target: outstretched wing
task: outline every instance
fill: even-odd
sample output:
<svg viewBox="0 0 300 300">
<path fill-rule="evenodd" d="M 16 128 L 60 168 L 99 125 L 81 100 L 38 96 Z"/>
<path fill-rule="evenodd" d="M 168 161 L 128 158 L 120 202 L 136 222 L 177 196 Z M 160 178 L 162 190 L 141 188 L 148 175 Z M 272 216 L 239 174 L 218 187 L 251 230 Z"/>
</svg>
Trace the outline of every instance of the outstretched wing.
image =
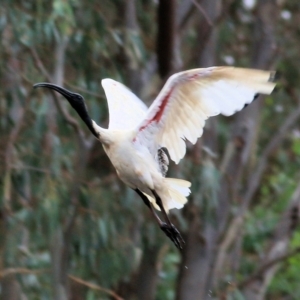
<svg viewBox="0 0 300 300">
<path fill-rule="evenodd" d="M 228 116 L 235 113 L 254 100 L 258 93 L 266 94 L 270 94 L 275 86 L 274 80 L 275 72 L 250 69 L 246 69 L 230 67 L 210 67 L 212 68 L 195 69 L 178 73 L 170 77 L 161 91 L 149 109 L 143 121 L 138 125 L 136 140 L 143 140 L 143 143 L 149 143 L 149 148 L 153 151 L 153 147 L 150 143 L 155 143 L 157 147 L 165 147 L 168 149 L 171 159 L 177 163 L 184 157 L 186 149 L 184 139 L 189 140 L 193 145 L 202 134 L 205 121 L 208 117 L 220 114 Z"/>
<path fill-rule="evenodd" d="M 103 79 L 101 83 L 103 87 L 107 98 L 109 110 L 109 129 L 115 130 L 134 129 L 145 117 L 147 110 L 147 106 L 135 95 L 126 87 L 122 84 L 118 82 L 111 79 Z"/>
</svg>

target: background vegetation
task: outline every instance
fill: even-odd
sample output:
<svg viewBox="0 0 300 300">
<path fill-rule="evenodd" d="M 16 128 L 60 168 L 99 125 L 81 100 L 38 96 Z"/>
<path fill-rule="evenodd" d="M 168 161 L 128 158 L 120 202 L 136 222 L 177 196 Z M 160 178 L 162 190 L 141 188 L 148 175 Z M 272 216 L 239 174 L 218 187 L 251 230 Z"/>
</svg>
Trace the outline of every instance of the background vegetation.
<svg viewBox="0 0 300 300">
<path fill-rule="evenodd" d="M 165 300 L 245 299 L 249 300 L 270 299 L 300 299 L 299 271 L 300 259 L 299 207 L 300 203 L 300 105 L 299 90 L 300 84 L 299 27 L 300 5 L 298 0 L 222 0 L 135 0 L 105 0 L 97 1 L 68 0 L 37 1 L 1 0 L 0 11 L 0 260 L 1 299 L 10 300 L 122 299 Z M 149 105 L 169 75 L 180 70 L 213 65 L 231 65 L 279 70 L 281 74 L 278 90 L 269 97 L 259 99 L 232 118 L 216 117 L 207 122 L 204 135 L 194 147 L 188 146 L 187 156 L 177 165 L 172 165 L 170 175 L 191 180 L 193 184 L 189 202 L 183 210 L 171 212 L 173 221 L 184 235 L 186 246 L 180 253 L 158 228 L 138 196 L 119 181 L 101 146 L 91 135 L 66 102 L 58 95 L 45 90 L 33 91 L 32 84 L 45 81 L 58 84 L 84 95 L 93 119 L 107 127 L 107 105 L 100 82 L 105 76 L 124 82 Z"/>
</svg>

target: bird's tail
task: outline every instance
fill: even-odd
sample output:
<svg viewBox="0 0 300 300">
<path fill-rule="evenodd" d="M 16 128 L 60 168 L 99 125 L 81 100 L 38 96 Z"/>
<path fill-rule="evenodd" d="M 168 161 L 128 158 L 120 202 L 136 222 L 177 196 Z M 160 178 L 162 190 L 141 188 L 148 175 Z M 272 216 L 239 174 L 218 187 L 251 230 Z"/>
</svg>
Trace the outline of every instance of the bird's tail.
<svg viewBox="0 0 300 300">
<path fill-rule="evenodd" d="M 190 193 L 190 189 L 191 183 L 185 180 L 172 178 L 165 178 L 166 184 L 167 184 L 168 196 L 162 197 L 162 202 L 167 213 L 169 210 L 174 208 L 181 209 L 187 201 L 187 197 Z M 149 199 L 150 201 L 156 209 L 160 210 L 154 199 L 148 195 L 146 195 Z"/>
</svg>

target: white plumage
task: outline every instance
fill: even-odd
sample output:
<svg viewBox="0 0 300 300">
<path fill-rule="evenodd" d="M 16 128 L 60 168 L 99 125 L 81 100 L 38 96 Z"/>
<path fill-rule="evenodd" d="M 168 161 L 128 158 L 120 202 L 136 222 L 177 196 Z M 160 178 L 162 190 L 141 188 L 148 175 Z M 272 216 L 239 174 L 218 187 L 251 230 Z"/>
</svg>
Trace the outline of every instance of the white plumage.
<svg viewBox="0 0 300 300">
<path fill-rule="evenodd" d="M 143 119 L 146 114 L 147 110 L 147 106 L 133 93 L 126 87 L 120 83 L 111 79 L 103 79 L 101 83 L 106 95 L 108 103 L 109 109 L 109 129 L 113 130 L 134 129 Z"/>
<path fill-rule="evenodd" d="M 177 164 L 184 156 L 186 151 L 185 139 L 194 144 L 202 134 L 206 119 L 219 114 L 227 116 L 231 115 L 253 101 L 257 94 L 270 94 L 275 86 L 274 80 L 275 72 L 267 71 L 229 67 L 212 67 L 201 69 L 195 69 L 178 73 L 170 77 L 148 110 L 142 101 L 123 85 L 111 79 L 102 79 L 102 85 L 107 96 L 110 120 L 108 129 L 103 129 L 91 120 L 86 110 L 83 97 L 55 85 L 47 83 L 36 84 L 35 87 L 46 87 L 56 90 L 64 96 L 85 122 L 93 134 L 101 141 L 106 152 L 115 168 L 120 179 L 140 195 L 159 223 L 161 228 L 177 247 L 181 248 L 183 241 L 177 229 L 171 223 L 166 213 L 173 208 L 182 208 L 185 203 L 190 192 L 190 182 L 179 179 L 164 178 L 164 172 L 168 165 L 168 159 L 161 149 L 163 147 L 167 148 L 171 159 Z M 153 210 L 152 206 L 163 211 L 167 223 L 162 222 Z"/>
<path fill-rule="evenodd" d="M 266 94 L 270 94 L 275 87 L 275 83 L 269 81 L 274 73 L 266 71 L 255 70 L 230 67 L 213 67 L 204 69 L 196 69 L 178 73 L 170 77 L 162 90 L 149 109 L 145 119 L 140 126 L 140 131 L 138 137 L 145 135 L 149 137 L 148 131 L 152 130 L 150 125 L 154 123 L 156 127 L 155 133 L 153 133 L 150 143 L 153 143 L 153 139 L 160 145 L 168 149 L 171 159 L 178 163 L 181 158 L 185 155 L 185 144 L 182 140 L 184 137 L 194 144 L 198 138 L 202 135 L 205 122 L 208 117 L 220 114 L 228 116 L 242 109 L 245 105 L 253 101 L 255 95 L 259 93 Z"/>
</svg>

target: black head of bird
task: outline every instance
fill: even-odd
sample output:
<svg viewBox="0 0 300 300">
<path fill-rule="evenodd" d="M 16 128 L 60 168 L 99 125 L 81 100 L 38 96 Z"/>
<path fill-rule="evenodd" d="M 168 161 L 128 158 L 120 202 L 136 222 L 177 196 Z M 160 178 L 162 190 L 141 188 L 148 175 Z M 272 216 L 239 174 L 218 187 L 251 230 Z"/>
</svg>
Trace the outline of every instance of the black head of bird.
<svg viewBox="0 0 300 300">
<path fill-rule="evenodd" d="M 59 93 L 66 98 L 71 105 L 79 115 L 81 118 L 85 123 L 94 136 L 99 137 L 99 133 L 94 128 L 92 120 L 89 115 L 87 109 L 84 99 L 80 94 L 71 92 L 68 90 L 57 85 L 49 83 L 38 83 L 34 85 L 34 88 L 43 87 L 51 89 Z"/>
</svg>

